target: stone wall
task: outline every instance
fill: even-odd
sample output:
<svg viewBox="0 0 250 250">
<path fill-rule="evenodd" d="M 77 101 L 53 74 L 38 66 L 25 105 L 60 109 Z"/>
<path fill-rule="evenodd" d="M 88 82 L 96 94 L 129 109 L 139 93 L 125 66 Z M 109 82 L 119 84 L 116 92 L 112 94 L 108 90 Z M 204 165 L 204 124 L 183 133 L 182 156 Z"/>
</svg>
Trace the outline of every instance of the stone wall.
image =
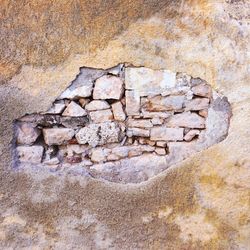
<svg viewBox="0 0 250 250">
<path fill-rule="evenodd" d="M 166 70 L 154 70 L 147 68 L 120 64 L 115 67 L 105 70 L 89 68 L 82 68 L 76 78 L 64 92 L 57 98 L 48 111 L 44 113 L 26 115 L 15 121 L 15 159 L 20 168 L 25 168 L 26 164 L 41 165 L 55 171 L 80 166 L 93 176 L 103 178 L 107 180 L 126 183 L 144 181 L 167 168 L 171 165 L 190 156 L 196 152 L 221 141 L 226 137 L 228 131 L 231 108 L 226 98 L 213 91 L 211 87 L 206 81 L 199 78 L 194 78 L 184 73 L 176 73 Z"/>
</svg>

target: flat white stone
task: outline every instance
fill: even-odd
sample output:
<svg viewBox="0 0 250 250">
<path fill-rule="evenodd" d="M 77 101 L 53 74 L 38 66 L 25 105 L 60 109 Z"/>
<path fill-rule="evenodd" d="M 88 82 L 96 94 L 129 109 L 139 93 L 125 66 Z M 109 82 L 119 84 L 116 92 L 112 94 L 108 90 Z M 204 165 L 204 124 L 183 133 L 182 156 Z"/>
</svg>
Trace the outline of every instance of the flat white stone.
<svg viewBox="0 0 250 250">
<path fill-rule="evenodd" d="M 17 150 L 17 155 L 20 162 L 24 162 L 36 164 L 41 163 L 44 149 L 42 146 L 19 146 L 15 149 Z"/>
<path fill-rule="evenodd" d="M 62 115 L 63 116 L 78 117 L 82 116 L 86 116 L 87 114 L 85 110 L 79 105 L 73 101 L 70 102 L 70 103 L 64 111 Z"/>
<path fill-rule="evenodd" d="M 182 141 L 183 139 L 183 135 L 184 129 L 182 128 L 168 128 L 164 126 L 159 126 L 161 127 L 154 127 L 151 129 L 151 133 L 150 140 L 155 141 Z"/>
<path fill-rule="evenodd" d="M 110 109 L 105 110 L 92 111 L 89 113 L 90 119 L 93 121 L 91 122 L 97 123 L 101 123 L 106 121 L 110 121 L 113 120 L 113 115 Z"/>
<path fill-rule="evenodd" d="M 138 93 L 139 92 L 133 91 L 126 91 L 125 95 L 126 99 L 126 111 L 127 115 L 140 115 L 140 97 Z"/>
<path fill-rule="evenodd" d="M 87 111 L 91 111 L 102 110 L 110 108 L 110 104 L 109 106 L 108 102 L 101 100 L 94 100 L 90 102 L 91 103 L 86 104 L 85 108 Z"/>
<path fill-rule="evenodd" d="M 135 136 L 145 137 L 149 137 L 150 135 L 150 131 L 146 129 L 138 128 L 128 128 L 127 133 L 128 137 Z"/>
<path fill-rule="evenodd" d="M 120 121 L 125 121 L 126 117 L 126 115 L 123 109 L 123 106 L 121 102 L 117 102 L 115 103 L 114 103 L 110 106 L 112 106 L 113 115 L 115 120 Z"/>
<path fill-rule="evenodd" d="M 67 89 L 62 93 L 58 99 L 73 99 L 81 97 L 87 97 L 91 96 L 93 85 L 93 83 L 90 83 L 85 85 L 77 87 L 71 90 L 72 89 Z"/>
<path fill-rule="evenodd" d="M 148 101 L 142 106 L 148 111 L 154 111 L 152 112 L 165 111 L 180 110 L 182 109 L 184 104 L 185 96 L 168 96 L 164 97 L 160 96 L 154 96 L 156 97 L 149 98 Z"/>
<path fill-rule="evenodd" d="M 41 133 L 41 130 L 40 130 L 32 125 L 33 124 L 27 123 L 22 123 L 17 125 L 17 143 L 20 144 L 25 144 L 30 145 L 34 143 L 37 139 Z"/>
<path fill-rule="evenodd" d="M 121 97 L 124 91 L 123 87 L 123 83 L 122 79 L 116 76 L 110 75 L 104 75 L 96 80 L 93 93 L 93 99 L 114 99 L 119 100 Z"/>
<path fill-rule="evenodd" d="M 205 119 L 197 114 L 195 113 L 187 112 L 182 113 L 171 116 L 167 122 L 167 126 L 176 127 L 195 128 L 204 128 L 205 126 Z"/>
<path fill-rule="evenodd" d="M 98 145 L 103 145 L 108 143 L 112 143 L 119 142 L 120 136 L 120 128 L 118 124 L 114 122 L 103 122 L 105 123 L 95 124 L 90 124 L 87 126 L 83 128 L 76 134 L 76 138 L 79 144 L 84 144 L 88 143 L 90 145 L 94 147 Z"/>
<path fill-rule="evenodd" d="M 65 143 L 71 139 L 73 138 L 74 134 L 74 130 L 69 128 L 47 128 L 43 129 L 43 134 L 45 142 L 48 145 L 60 145 Z"/>
<path fill-rule="evenodd" d="M 166 70 L 153 70 L 148 68 L 142 67 L 127 67 L 125 70 L 125 86 L 126 90 L 134 90 L 138 92 L 140 96 L 144 96 L 160 94 L 160 93 L 169 88 L 171 88 L 175 87 L 176 83 L 176 74 L 170 71 Z"/>
</svg>

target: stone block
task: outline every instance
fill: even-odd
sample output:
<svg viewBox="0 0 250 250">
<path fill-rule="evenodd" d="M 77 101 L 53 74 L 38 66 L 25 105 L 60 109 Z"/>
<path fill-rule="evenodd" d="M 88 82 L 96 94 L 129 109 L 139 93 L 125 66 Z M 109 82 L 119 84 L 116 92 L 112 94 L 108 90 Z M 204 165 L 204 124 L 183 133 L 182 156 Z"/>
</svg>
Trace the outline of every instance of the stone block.
<svg viewBox="0 0 250 250">
<path fill-rule="evenodd" d="M 92 101 L 87 104 L 86 104 L 85 108 L 87 111 L 91 111 L 102 110 L 109 109 L 110 107 L 110 105 L 108 104 L 109 103 L 103 100 L 94 100 Z"/>
<path fill-rule="evenodd" d="M 209 99 L 207 98 L 194 98 L 196 99 L 189 100 L 185 102 L 185 110 L 188 111 L 197 111 L 205 109 L 208 109 L 209 105 Z"/>
<path fill-rule="evenodd" d="M 43 155 L 44 148 L 41 146 L 18 146 L 16 149 L 18 158 L 20 162 L 25 162 L 34 164 L 38 164 L 41 163 Z"/>
<path fill-rule="evenodd" d="M 79 144 L 84 144 L 88 143 L 90 145 L 94 147 L 98 145 L 105 145 L 103 144 L 118 142 L 123 139 L 120 132 L 120 128 L 118 124 L 114 122 L 103 122 L 105 123 L 95 124 L 90 124 L 83 128 L 76 134 L 76 138 Z"/>
<path fill-rule="evenodd" d="M 67 142 L 71 139 L 73 138 L 74 134 L 75 134 L 74 129 L 68 128 L 44 128 L 43 131 L 44 140 L 47 145 L 61 145 Z"/>
<path fill-rule="evenodd" d="M 113 114 L 111 110 L 109 109 L 105 110 L 103 110 L 93 111 L 89 113 L 90 118 L 92 122 L 96 123 L 100 123 L 108 121 L 112 121 L 113 119 Z"/>
<path fill-rule="evenodd" d="M 185 96 L 170 96 L 164 97 L 160 96 L 156 96 L 148 99 L 148 101 L 142 106 L 148 111 L 154 111 L 152 112 L 165 111 L 180 110 L 182 109 L 184 104 Z"/>
<path fill-rule="evenodd" d="M 211 86 L 205 83 L 204 83 L 197 85 L 193 87 L 191 88 L 193 89 L 191 89 L 194 94 L 195 95 L 203 97 L 211 98 L 212 94 L 212 90 Z"/>
<path fill-rule="evenodd" d="M 183 113 L 177 114 L 170 117 L 166 124 L 171 127 L 177 127 L 194 128 L 205 128 L 205 119 L 197 114 L 195 113 L 189 112 L 185 112 Z"/>
<path fill-rule="evenodd" d="M 126 91 L 125 95 L 126 99 L 126 111 L 127 115 L 140 115 L 140 97 L 138 92 L 134 91 Z"/>
<path fill-rule="evenodd" d="M 125 70 L 125 84 L 126 84 L 125 88 L 128 90 L 134 90 L 138 92 L 140 96 L 144 96 L 160 94 L 163 91 L 169 88 L 175 87 L 176 81 L 176 74 L 170 71 L 166 70 L 153 70 L 148 68 L 142 67 L 127 67 Z"/>
<path fill-rule="evenodd" d="M 108 75 L 104 75 L 96 80 L 94 89 L 93 94 L 93 99 L 114 99 L 119 100 L 124 92 L 123 83 L 122 79 L 116 76 Z"/>
<path fill-rule="evenodd" d="M 161 127 L 154 127 L 151 129 L 151 133 L 150 140 L 155 141 L 182 141 L 183 139 L 183 135 L 184 129 L 182 128 L 170 128 L 163 126 L 159 126 Z"/>
<path fill-rule="evenodd" d="M 145 137 L 149 137 L 150 135 L 150 131 L 146 129 L 138 128 L 129 128 L 127 131 L 127 136 L 129 137 L 134 136 Z"/>
<path fill-rule="evenodd" d="M 192 130 L 191 130 L 185 134 L 187 135 L 184 136 L 184 140 L 189 142 L 190 141 L 196 136 L 200 134 L 200 130 L 194 129 Z"/>
<path fill-rule="evenodd" d="M 17 132 L 16 130 L 17 136 L 17 144 L 23 144 L 30 145 L 34 143 L 37 139 L 41 133 L 41 130 L 35 127 L 33 124 L 29 123 L 18 123 L 17 128 Z"/>
<path fill-rule="evenodd" d="M 52 114 L 61 114 L 65 108 L 67 106 L 63 103 L 57 102 L 59 103 L 54 103 L 51 108 L 47 111 L 47 113 Z"/>
<path fill-rule="evenodd" d="M 82 116 L 86 116 L 87 114 L 85 110 L 79 105 L 73 101 L 72 100 L 64 111 L 62 115 L 63 116 L 78 117 Z"/>
<path fill-rule="evenodd" d="M 116 102 L 111 105 L 112 107 L 113 115 L 115 120 L 120 121 L 125 121 L 126 117 L 126 115 L 123 109 L 123 106 L 121 102 Z"/>
<path fill-rule="evenodd" d="M 129 118 L 126 122 L 127 127 L 145 128 L 149 128 L 153 127 L 153 124 L 152 124 L 150 119 L 133 119 Z"/>
</svg>

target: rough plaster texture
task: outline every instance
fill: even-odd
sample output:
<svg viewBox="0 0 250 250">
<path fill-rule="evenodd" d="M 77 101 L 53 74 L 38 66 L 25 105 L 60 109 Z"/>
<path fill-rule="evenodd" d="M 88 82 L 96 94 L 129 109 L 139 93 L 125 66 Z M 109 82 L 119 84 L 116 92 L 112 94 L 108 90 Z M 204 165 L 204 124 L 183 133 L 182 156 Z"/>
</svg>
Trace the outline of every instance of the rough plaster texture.
<svg viewBox="0 0 250 250">
<path fill-rule="evenodd" d="M 248 1 L 172 1 L 96 1 L 92 2 L 68 1 L 26 1 L 22 4 L 8 0 L 2 0 L 1 5 L 1 66 L 0 107 L 0 167 L 0 249 L 184 249 L 250 249 L 250 243 L 250 143 L 250 111 L 249 46 L 249 15 L 250 9 Z M 65 173 L 59 178 L 54 175 L 33 170 L 18 172 L 11 169 L 11 151 L 9 147 L 12 130 L 12 120 L 25 114 L 47 109 L 51 103 L 74 77 L 82 65 L 92 67 L 107 68 L 120 62 L 126 62 L 153 68 L 167 68 L 176 72 L 180 71 L 205 79 L 230 99 L 232 106 L 232 116 L 228 137 L 222 142 L 186 160 L 148 181 L 139 185 L 123 185 L 108 183 L 77 175 L 73 172 Z"/>
</svg>

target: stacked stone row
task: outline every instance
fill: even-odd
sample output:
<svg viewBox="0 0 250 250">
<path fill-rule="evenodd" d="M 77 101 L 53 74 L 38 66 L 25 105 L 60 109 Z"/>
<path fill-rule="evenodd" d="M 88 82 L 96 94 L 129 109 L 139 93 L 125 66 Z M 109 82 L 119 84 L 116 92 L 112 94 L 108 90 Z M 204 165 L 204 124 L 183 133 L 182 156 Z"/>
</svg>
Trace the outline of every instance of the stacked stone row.
<svg viewBox="0 0 250 250">
<path fill-rule="evenodd" d="M 115 161 L 150 153 L 164 155 L 168 153 L 168 141 L 183 141 L 190 142 L 199 136 L 201 130 L 205 129 L 208 109 L 212 96 L 211 86 L 199 78 L 192 78 L 185 74 L 177 74 L 167 71 L 155 71 L 145 68 L 125 67 L 120 65 L 108 71 L 88 69 L 80 73 L 72 84 L 57 99 L 46 113 L 40 114 L 27 115 L 16 121 L 15 139 L 17 144 L 16 152 L 19 162 L 36 164 L 41 163 L 55 167 L 65 163 L 69 164 L 80 163 L 86 166 L 109 161 Z"/>
</svg>

